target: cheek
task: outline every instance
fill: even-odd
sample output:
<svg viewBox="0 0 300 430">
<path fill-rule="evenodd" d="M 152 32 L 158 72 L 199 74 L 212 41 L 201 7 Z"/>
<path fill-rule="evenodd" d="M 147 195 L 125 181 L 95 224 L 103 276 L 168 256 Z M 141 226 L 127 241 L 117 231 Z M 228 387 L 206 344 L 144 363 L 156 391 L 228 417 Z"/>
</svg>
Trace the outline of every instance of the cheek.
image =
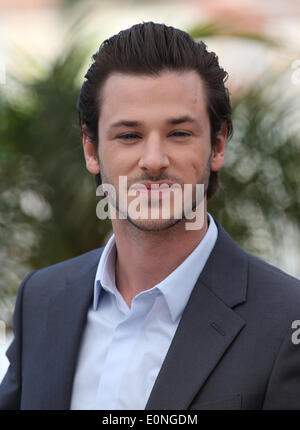
<svg viewBox="0 0 300 430">
<path fill-rule="evenodd" d="M 102 146 L 99 152 L 99 156 L 102 163 L 103 169 L 107 177 L 108 177 L 112 180 L 116 181 L 119 176 L 124 176 L 129 175 L 133 168 L 137 165 L 138 161 L 138 156 L 136 147 L 132 146 L 133 147 L 128 146 L 124 147 L 120 145 L 109 142 L 105 142 Z"/>
<path fill-rule="evenodd" d="M 100 160 L 104 161 L 106 157 L 106 154 L 107 150 L 105 142 L 101 142 L 99 136 L 98 153 Z"/>
<path fill-rule="evenodd" d="M 98 149 L 98 153 L 99 157 L 102 182 L 111 183 L 114 176 L 113 168 L 114 166 L 110 159 L 110 154 L 106 147 L 105 143 L 102 142 Z"/>
<path fill-rule="evenodd" d="M 211 153 L 208 147 L 205 147 L 205 151 L 203 147 L 202 148 L 198 148 L 192 152 L 187 163 L 186 164 L 187 174 L 193 181 L 197 180 L 204 175 L 210 170 L 210 159 Z"/>
</svg>

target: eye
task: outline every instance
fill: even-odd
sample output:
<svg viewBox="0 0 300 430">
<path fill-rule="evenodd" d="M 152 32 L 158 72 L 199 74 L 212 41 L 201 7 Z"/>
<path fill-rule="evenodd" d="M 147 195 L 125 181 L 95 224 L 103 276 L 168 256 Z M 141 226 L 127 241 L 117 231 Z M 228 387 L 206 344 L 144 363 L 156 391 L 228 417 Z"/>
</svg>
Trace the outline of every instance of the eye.
<svg viewBox="0 0 300 430">
<path fill-rule="evenodd" d="M 117 137 L 120 139 L 128 140 L 132 140 L 138 138 L 139 136 L 134 133 L 129 133 L 125 134 Z"/>
<path fill-rule="evenodd" d="M 180 131 L 176 131 L 172 133 L 172 136 L 179 137 L 191 136 L 191 134 L 186 132 Z"/>
</svg>

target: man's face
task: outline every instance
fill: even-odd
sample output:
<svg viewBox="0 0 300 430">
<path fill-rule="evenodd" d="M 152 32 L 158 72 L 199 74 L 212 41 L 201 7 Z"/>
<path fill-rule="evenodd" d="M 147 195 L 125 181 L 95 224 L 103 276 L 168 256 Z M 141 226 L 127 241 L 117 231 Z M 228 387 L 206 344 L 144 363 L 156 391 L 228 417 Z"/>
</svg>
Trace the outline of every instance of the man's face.
<svg viewBox="0 0 300 430">
<path fill-rule="evenodd" d="M 196 184 L 204 184 L 206 190 L 208 182 L 210 170 L 219 170 L 223 164 L 226 130 L 219 135 L 213 152 L 211 146 L 209 117 L 207 112 L 205 94 L 201 79 L 195 71 L 164 71 L 157 78 L 144 75 L 113 74 L 108 78 L 102 90 L 100 114 L 98 126 L 99 134 L 98 153 L 102 183 L 111 183 L 117 191 L 117 209 L 122 210 L 118 205 L 119 193 L 119 176 L 126 176 L 128 187 L 141 183 L 148 184 L 166 180 L 169 185 L 173 183 L 180 184 L 182 193 L 184 184 L 192 184 L 194 200 Z M 144 230 L 160 230 L 168 228 L 178 222 L 175 213 L 182 212 L 183 207 L 177 208 L 173 205 L 174 195 L 170 192 L 171 210 L 170 219 L 162 219 L 161 214 L 158 219 L 138 219 L 130 220 L 133 225 Z M 153 205 L 161 206 L 163 193 L 154 193 Z M 150 194 L 147 192 L 136 195 L 144 196 L 149 201 Z M 127 196 L 129 205 L 133 198 Z M 95 174 L 95 170 L 88 169 Z"/>
</svg>

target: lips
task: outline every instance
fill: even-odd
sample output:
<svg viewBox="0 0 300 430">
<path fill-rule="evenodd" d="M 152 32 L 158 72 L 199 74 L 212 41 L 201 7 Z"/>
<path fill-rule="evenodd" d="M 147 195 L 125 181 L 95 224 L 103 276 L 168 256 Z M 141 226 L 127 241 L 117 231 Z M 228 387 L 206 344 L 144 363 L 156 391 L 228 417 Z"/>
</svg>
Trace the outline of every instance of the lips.
<svg viewBox="0 0 300 430">
<path fill-rule="evenodd" d="M 141 181 L 141 182 L 132 186 L 133 189 L 144 189 L 145 186 L 147 189 L 148 190 L 154 189 L 154 190 L 159 188 L 160 189 L 167 189 L 171 187 L 174 183 L 170 181 L 161 181 L 153 182 L 145 181 Z"/>
</svg>

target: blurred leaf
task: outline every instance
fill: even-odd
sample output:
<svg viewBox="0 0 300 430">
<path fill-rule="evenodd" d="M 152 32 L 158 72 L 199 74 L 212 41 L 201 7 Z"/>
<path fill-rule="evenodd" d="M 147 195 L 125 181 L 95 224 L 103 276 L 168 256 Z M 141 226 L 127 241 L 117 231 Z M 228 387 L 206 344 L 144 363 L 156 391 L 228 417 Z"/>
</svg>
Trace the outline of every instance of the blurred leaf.
<svg viewBox="0 0 300 430">
<path fill-rule="evenodd" d="M 99 221 L 96 216 L 96 197 L 94 179 L 86 171 L 80 137 L 76 125 L 77 120 L 76 103 L 79 91 L 76 79 L 86 57 L 83 51 L 73 46 L 69 46 L 43 75 L 26 84 L 26 97 L 18 100 L 11 100 L 0 92 L 0 112 L 1 116 L 0 131 L 1 148 L 0 157 L 0 236 L 2 248 L 0 255 L 0 297 L 7 297 L 9 290 L 14 295 L 20 279 L 27 271 L 58 262 L 100 246 L 111 227 L 109 221 L 105 222 Z"/>
<path fill-rule="evenodd" d="M 293 131 L 289 125 L 291 111 L 296 109 L 293 97 L 283 98 L 281 92 L 283 88 L 279 81 L 280 77 L 269 76 L 267 80 L 259 81 L 245 94 L 238 98 L 233 98 L 233 116 L 234 134 L 232 140 L 228 142 L 225 157 L 225 167 L 220 171 L 221 189 L 209 204 L 209 209 L 241 245 L 250 251 L 266 259 L 270 258 L 272 251 L 282 240 L 286 232 L 285 227 L 287 223 L 300 226 L 300 140 L 296 126 Z"/>
</svg>

